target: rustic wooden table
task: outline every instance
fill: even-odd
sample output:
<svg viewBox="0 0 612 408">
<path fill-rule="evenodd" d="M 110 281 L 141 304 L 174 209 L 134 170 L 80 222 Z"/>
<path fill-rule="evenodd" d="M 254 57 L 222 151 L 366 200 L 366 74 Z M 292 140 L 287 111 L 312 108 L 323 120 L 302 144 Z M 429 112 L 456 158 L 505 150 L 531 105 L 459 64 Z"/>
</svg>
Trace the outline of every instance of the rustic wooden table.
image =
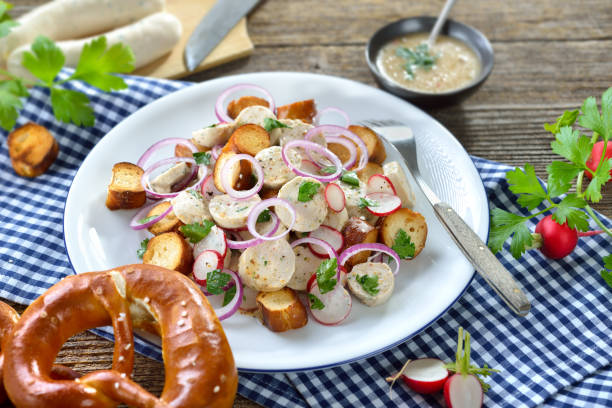
<svg viewBox="0 0 612 408">
<path fill-rule="evenodd" d="M 495 67 L 491 76 L 476 94 L 460 105 L 430 110 L 431 115 L 447 127 L 460 141 L 470 154 L 514 165 L 533 163 L 539 176 L 543 176 L 545 167 L 554 157 L 550 149 L 551 136 L 544 131 L 543 123 L 553 121 L 564 110 L 577 108 L 587 96 L 598 96 L 612 84 L 612 3 L 608 0 L 526 0 L 519 2 L 504 2 L 488 0 L 459 1 L 451 13 L 452 18 L 476 27 L 490 39 L 495 53 Z M 379 27 L 403 17 L 437 14 L 445 1 L 361 0 L 324 1 L 320 0 L 265 0 L 249 17 L 248 28 L 256 49 L 252 56 L 187 78 L 197 82 L 222 76 L 250 72 L 279 70 L 313 72 L 339 76 L 375 85 L 364 59 L 364 47 L 368 39 Z M 112 344 L 90 333 L 82 333 L 68 340 L 57 360 L 81 372 L 108 368 L 112 359 Z M 164 378 L 162 364 L 137 355 L 134 379 L 154 393 L 162 392 Z M 15 17 L 49 0 L 14 0 Z M 612 216 L 612 187 L 608 186 L 603 199 L 595 208 L 608 216 Z M 239 396 L 234 405 L 243 408 L 259 406 Z"/>
</svg>

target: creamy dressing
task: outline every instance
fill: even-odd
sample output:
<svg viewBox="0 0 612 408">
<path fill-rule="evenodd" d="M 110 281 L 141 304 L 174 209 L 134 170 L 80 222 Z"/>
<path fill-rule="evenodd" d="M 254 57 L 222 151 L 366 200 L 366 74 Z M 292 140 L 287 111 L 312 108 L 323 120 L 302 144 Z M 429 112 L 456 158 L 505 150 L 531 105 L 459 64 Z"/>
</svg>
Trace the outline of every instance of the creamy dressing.
<svg viewBox="0 0 612 408">
<path fill-rule="evenodd" d="M 477 77 L 481 70 L 481 63 L 477 55 L 471 48 L 461 41 L 444 35 L 439 36 L 434 46 L 429 50 L 429 54 L 435 57 L 435 62 L 430 68 L 412 65 L 413 78 L 405 69 L 406 59 L 396 54 L 399 47 L 404 47 L 414 51 L 418 45 L 426 43 L 429 33 L 417 33 L 403 36 L 391 41 L 382 48 L 378 54 L 376 63 L 378 68 L 385 76 L 403 87 L 410 89 L 428 93 L 439 93 L 458 89 L 470 83 Z"/>
</svg>

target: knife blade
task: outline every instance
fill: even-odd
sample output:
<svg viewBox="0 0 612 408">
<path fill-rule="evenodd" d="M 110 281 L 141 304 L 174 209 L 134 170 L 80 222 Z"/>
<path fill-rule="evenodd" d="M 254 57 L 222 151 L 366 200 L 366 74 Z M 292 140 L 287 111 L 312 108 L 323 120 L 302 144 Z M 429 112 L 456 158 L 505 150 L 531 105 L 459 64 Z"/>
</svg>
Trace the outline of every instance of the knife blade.
<svg viewBox="0 0 612 408">
<path fill-rule="evenodd" d="M 185 63 L 189 71 L 193 71 L 210 53 L 221 41 L 236 24 L 245 16 L 258 4 L 260 0 L 219 0 L 203 18 L 194 30 L 189 39 L 185 48 L 184 55 Z"/>
</svg>

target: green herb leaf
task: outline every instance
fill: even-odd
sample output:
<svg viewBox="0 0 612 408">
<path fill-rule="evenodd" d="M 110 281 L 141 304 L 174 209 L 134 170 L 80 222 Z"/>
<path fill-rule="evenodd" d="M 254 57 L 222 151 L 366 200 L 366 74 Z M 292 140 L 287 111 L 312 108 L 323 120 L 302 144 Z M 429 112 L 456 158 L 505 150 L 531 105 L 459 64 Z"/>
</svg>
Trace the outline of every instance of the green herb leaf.
<svg viewBox="0 0 612 408">
<path fill-rule="evenodd" d="M 206 290 L 210 293 L 214 295 L 218 295 L 223 293 L 223 288 L 229 283 L 231 279 L 231 275 L 223 272 L 219 269 L 216 269 L 207 273 L 206 282 Z"/>
<path fill-rule="evenodd" d="M 379 279 L 378 276 L 362 275 L 356 275 L 356 280 L 366 292 L 372 296 L 374 296 L 379 293 L 378 282 Z"/>
<path fill-rule="evenodd" d="M 23 106 L 21 98 L 29 96 L 29 92 L 21 80 L 17 79 L 0 81 L 0 126 L 8 131 L 13 128 L 17 120 L 19 113 Z"/>
<path fill-rule="evenodd" d="M 265 130 L 269 132 L 277 128 L 292 128 L 287 125 L 275 119 L 271 118 L 265 118 L 264 121 L 264 126 Z"/>
<path fill-rule="evenodd" d="M 144 224 L 149 222 L 158 217 L 160 215 L 153 215 L 144 218 L 137 221 L 140 224 Z"/>
<path fill-rule="evenodd" d="M 214 128 L 218 125 L 216 124 L 212 124 L 207 127 L 209 128 Z"/>
<path fill-rule="evenodd" d="M 396 50 L 396 55 L 402 58 L 406 61 L 404 65 L 405 74 L 408 79 L 414 79 L 416 69 L 420 68 L 427 71 L 431 69 L 435 64 L 438 57 L 430 54 L 427 44 L 421 44 L 412 49 L 405 47 L 398 47 Z"/>
<path fill-rule="evenodd" d="M 139 259 L 142 259 L 145 252 L 146 252 L 148 243 L 150 239 L 149 238 L 143 239 L 140 244 L 140 247 L 136 252 Z"/>
<path fill-rule="evenodd" d="M 362 197 L 360 197 L 358 207 L 361 208 L 372 207 L 376 207 L 380 205 L 379 203 L 370 199 Z"/>
<path fill-rule="evenodd" d="M 551 143 L 551 147 L 553 152 L 565 158 L 583 169 L 586 168 L 585 163 L 590 156 L 593 145 L 589 137 L 581 136 L 577 130 L 573 130 L 569 125 L 561 128 L 559 133 L 556 136 L 556 140 Z"/>
<path fill-rule="evenodd" d="M 547 166 L 548 178 L 547 182 L 548 192 L 551 197 L 556 197 L 567 192 L 571 187 L 572 182 L 582 169 L 581 167 L 574 164 L 560 161 L 554 161 Z"/>
<path fill-rule="evenodd" d="M 307 202 L 312 200 L 315 194 L 317 194 L 320 189 L 321 185 L 317 182 L 306 181 L 301 183 L 299 188 L 298 195 L 298 201 L 303 202 Z"/>
<path fill-rule="evenodd" d="M 352 171 L 346 171 L 348 172 L 343 172 L 342 176 L 340 178 L 341 181 L 347 184 L 358 187 L 360 185 L 360 181 L 358 177 L 357 176 L 356 172 Z"/>
<path fill-rule="evenodd" d="M 197 243 L 206 237 L 210 232 L 212 227 L 215 225 L 214 222 L 208 220 L 204 220 L 200 223 L 195 223 L 184 225 L 179 228 L 180 232 L 193 244 Z"/>
<path fill-rule="evenodd" d="M 589 184 L 585 190 L 585 198 L 595 203 L 599 202 L 602 198 L 601 189 L 611 177 L 610 176 L 610 171 L 612 167 L 612 159 L 607 159 L 598 167 Z"/>
<path fill-rule="evenodd" d="M 235 285 L 231 287 L 226 291 L 225 290 L 223 302 L 222 306 L 225 306 L 231 302 L 236 294 L 237 289 Z"/>
<path fill-rule="evenodd" d="M 567 222 L 569 227 L 573 229 L 577 229 L 581 231 L 585 231 L 589 230 L 588 215 L 582 210 L 588 203 L 582 198 L 577 196 L 577 194 L 569 194 L 559 203 L 555 213 L 552 216 L 553 220 L 560 224 Z"/>
<path fill-rule="evenodd" d="M 51 88 L 51 101 L 54 114 L 57 119 L 63 122 L 68 123 L 72 122 L 78 126 L 85 126 L 90 127 L 94 125 L 95 121 L 95 117 L 94 112 L 90 105 L 90 100 L 86 95 L 77 91 L 55 88 Z"/>
<path fill-rule="evenodd" d="M 11 29 L 19 25 L 16 21 L 13 21 L 11 16 L 6 12 L 14 7 L 12 4 L 2 1 L 0 1 L 0 38 L 7 36 L 10 33 Z"/>
<path fill-rule="evenodd" d="M 78 79 L 106 92 L 116 90 L 124 89 L 128 87 L 124 80 L 117 76 L 111 74 L 113 73 L 130 73 L 134 68 L 134 55 L 129 47 L 121 43 L 116 44 L 112 46 L 107 50 L 107 42 L 105 36 L 101 36 L 84 45 L 75 72 L 70 79 Z"/>
<path fill-rule="evenodd" d="M 394 241 L 392 248 L 399 256 L 402 259 L 412 259 L 415 254 L 415 246 L 410 237 L 404 230 L 400 228 L 395 236 Z"/>
<path fill-rule="evenodd" d="M 611 289 L 612 287 L 612 254 L 610 254 L 603 258 L 604 262 L 604 268 L 606 269 L 601 270 L 601 275 L 604 280 Z"/>
<path fill-rule="evenodd" d="M 52 41 L 48 38 L 43 36 L 37 36 L 31 47 L 32 52 L 28 51 L 23 54 L 22 65 L 32 73 L 36 77 L 46 84 L 50 86 L 63 66 L 65 61 L 64 55 L 60 48 Z"/>
<path fill-rule="evenodd" d="M 337 282 L 336 277 L 338 267 L 336 258 L 333 258 L 322 261 L 317 269 L 316 274 L 316 278 L 318 287 L 321 294 L 324 294 L 333 290 Z"/>
<path fill-rule="evenodd" d="M 561 116 L 557 118 L 556 122 L 553 124 L 548 124 L 548 123 L 544 125 L 544 129 L 554 134 L 559 133 L 561 127 L 566 126 L 571 126 L 575 123 L 578 116 L 579 110 L 575 110 L 571 111 L 565 111 Z"/>
<path fill-rule="evenodd" d="M 525 224 L 528 218 L 513 214 L 495 207 L 492 211 L 491 227 L 488 244 L 493 253 L 495 253 L 501 250 L 506 240 L 512 236 L 511 247 L 511 252 L 514 257 L 518 259 L 525 251 L 527 246 L 531 246 L 533 242 L 531 233 Z"/>
<path fill-rule="evenodd" d="M 595 132 L 603 136 L 607 133 L 604 123 L 598 109 L 596 99 L 593 97 L 588 97 L 584 102 L 581 110 L 582 114 L 579 119 L 579 124 L 584 127 L 590 129 Z"/>
<path fill-rule="evenodd" d="M 204 198 L 200 192 L 196 190 L 192 189 L 188 189 L 190 190 L 187 190 L 193 197 L 199 200 L 204 200 Z"/>
<path fill-rule="evenodd" d="M 271 220 L 271 217 L 269 209 L 264 209 L 259 215 L 256 222 L 258 223 L 267 222 Z"/>
<path fill-rule="evenodd" d="M 327 166 L 322 168 L 318 171 L 324 174 L 334 174 L 336 171 L 336 167 L 334 166 Z"/>
<path fill-rule="evenodd" d="M 195 152 L 194 154 L 193 152 L 193 157 L 197 165 L 205 165 L 207 166 L 210 165 L 211 156 L 209 152 Z"/>
<path fill-rule="evenodd" d="M 547 198 L 547 194 L 537 178 L 534 167 L 528 163 L 524 165 L 524 170 L 517 168 L 506 173 L 507 180 L 510 185 L 509 189 L 514 193 L 520 195 L 517 201 L 520 205 L 530 210 L 532 210 L 542 203 L 543 200 Z"/>
<path fill-rule="evenodd" d="M 320 310 L 324 309 L 325 306 L 321 300 L 313 294 L 309 293 L 308 296 L 310 303 L 310 308 L 316 310 Z"/>
</svg>

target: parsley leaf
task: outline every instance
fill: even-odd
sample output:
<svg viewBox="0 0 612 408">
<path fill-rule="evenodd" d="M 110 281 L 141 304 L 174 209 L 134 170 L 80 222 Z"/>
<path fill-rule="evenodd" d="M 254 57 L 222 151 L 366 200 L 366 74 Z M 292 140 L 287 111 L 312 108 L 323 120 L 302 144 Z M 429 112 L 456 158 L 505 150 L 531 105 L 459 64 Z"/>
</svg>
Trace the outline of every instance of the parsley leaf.
<svg viewBox="0 0 612 408">
<path fill-rule="evenodd" d="M 585 190 L 585 198 L 595 203 L 599 202 L 602 197 L 601 191 L 602 187 L 610 178 L 610 172 L 612 165 L 612 159 L 608 159 L 603 161 L 602 165 L 598 167 L 589 184 Z"/>
<path fill-rule="evenodd" d="M 612 288 L 612 254 L 610 254 L 603 258 L 604 262 L 604 268 L 606 269 L 602 269 L 600 274 L 609 287 Z"/>
<path fill-rule="evenodd" d="M 427 71 L 431 69 L 435 64 L 438 57 L 431 55 L 427 44 L 419 44 L 413 50 L 406 47 L 398 47 L 396 50 L 396 55 L 402 58 L 406 61 L 404 67 L 406 77 L 411 80 L 415 78 L 415 69 L 421 68 Z"/>
<path fill-rule="evenodd" d="M 360 185 L 360 181 L 357 175 L 354 171 L 346 171 L 348 172 L 343 172 L 342 177 L 341 175 L 340 180 L 347 184 L 358 187 Z"/>
<path fill-rule="evenodd" d="M 313 294 L 309 293 L 308 296 L 310 303 L 310 308 L 316 310 L 321 310 L 325 308 L 325 306 L 321 300 Z"/>
<path fill-rule="evenodd" d="M 556 211 L 552 217 L 557 223 L 562 224 L 567 222 L 569 227 L 573 229 L 577 229 L 581 231 L 585 231 L 589 230 L 588 215 L 583 211 L 581 209 L 586 207 L 587 203 L 583 198 L 577 196 L 577 194 L 569 194 L 559 203 Z"/>
<path fill-rule="evenodd" d="M 516 194 L 521 194 L 517 201 L 520 205 L 530 210 L 532 210 L 542 203 L 543 200 L 547 198 L 547 194 L 537 178 L 534 167 L 527 163 L 522 171 L 519 167 L 507 172 L 506 176 L 507 180 L 510 185 L 509 189 Z"/>
<path fill-rule="evenodd" d="M 110 73 L 126 73 L 131 72 L 134 68 L 134 56 L 130 48 L 121 43 L 116 44 L 107 49 L 107 41 L 104 35 L 84 45 L 75 71 L 70 79 L 78 79 L 84 81 L 93 86 L 106 92 L 116 90 L 124 89 L 128 87 L 123 79 Z"/>
<path fill-rule="evenodd" d="M 8 35 L 11 29 L 19 25 L 16 21 L 13 21 L 10 15 L 5 12 L 13 8 L 12 4 L 0 0 L 0 38 L 4 37 Z"/>
<path fill-rule="evenodd" d="M 142 259 L 145 252 L 146 252 L 148 243 L 149 243 L 149 238 L 147 238 L 140 242 L 140 247 L 136 252 L 139 259 Z"/>
<path fill-rule="evenodd" d="M 151 221 L 159 216 L 160 215 L 153 215 L 146 217 L 137 221 L 140 224 L 145 224 Z"/>
<path fill-rule="evenodd" d="M 48 86 L 52 85 L 55 78 L 65 63 L 65 58 L 63 53 L 60 48 L 55 45 L 55 43 L 45 36 L 37 36 L 31 47 L 32 52 L 26 51 L 23 55 L 22 65 L 32 73 L 36 77 Z"/>
<path fill-rule="evenodd" d="M 549 174 L 547 183 L 549 195 L 555 197 L 565 193 L 571 188 L 571 184 L 574 179 L 582 169 L 581 167 L 574 164 L 561 161 L 554 161 L 545 168 Z"/>
<path fill-rule="evenodd" d="M 359 208 L 372 207 L 376 207 L 380 205 L 379 203 L 370 199 L 362 197 L 360 197 L 358 206 Z"/>
<path fill-rule="evenodd" d="M 532 245 L 533 239 L 531 234 L 525 223 L 527 218 L 505 211 L 499 208 L 492 209 L 491 227 L 488 245 L 493 253 L 495 253 L 502 249 L 504 243 L 508 238 L 512 236 L 511 247 L 511 253 L 517 260 L 525 251 L 527 246 Z"/>
<path fill-rule="evenodd" d="M 269 209 L 264 209 L 259 215 L 256 222 L 259 223 L 263 222 L 267 222 L 271 220 L 271 217 Z"/>
<path fill-rule="evenodd" d="M 604 123 L 598 109 L 596 100 L 594 97 L 590 97 L 585 100 L 581 109 L 582 113 L 579 119 L 579 124 L 584 127 L 590 129 L 595 132 L 605 137 L 606 131 Z M 602 100 L 603 103 L 603 97 Z"/>
<path fill-rule="evenodd" d="M 200 200 L 204 200 L 204 198 L 200 192 L 196 190 L 192 189 L 188 189 L 190 190 L 187 190 L 194 198 Z"/>
<path fill-rule="evenodd" d="M 236 294 L 236 292 L 237 290 L 235 285 L 231 287 L 226 291 L 225 292 L 222 306 L 225 306 L 230 303 Z"/>
<path fill-rule="evenodd" d="M 322 261 L 317 269 L 316 274 L 316 278 L 318 287 L 321 294 L 324 294 L 333 290 L 337 282 L 336 278 L 337 272 L 337 258 L 333 258 Z"/>
<path fill-rule="evenodd" d="M 264 121 L 264 126 L 265 130 L 269 132 L 277 128 L 292 128 L 287 125 L 275 119 L 271 118 L 265 118 Z"/>
<path fill-rule="evenodd" d="M 303 202 L 307 202 L 312 200 L 315 194 L 317 194 L 320 188 L 320 183 L 316 182 L 306 181 L 301 183 L 299 188 L 298 195 L 298 201 Z"/>
<path fill-rule="evenodd" d="M 415 253 L 415 246 L 412 242 L 409 236 L 404 229 L 399 229 L 395 236 L 394 241 L 392 248 L 399 256 L 402 259 L 410 259 L 414 257 Z"/>
<path fill-rule="evenodd" d="M 356 275 L 356 280 L 366 292 L 372 296 L 374 296 L 379 293 L 378 282 L 378 276 L 362 275 Z"/>
<path fill-rule="evenodd" d="M 7 130 L 12 129 L 16 122 L 19 115 L 19 111 L 23 107 L 21 98 L 29 96 L 29 92 L 21 80 L 17 79 L 0 81 L 0 126 Z"/>
<path fill-rule="evenodd" d="M 551 147 L 553 152 L 563 157 L 582 168 L 585 168 L 585 163 L 589 157 L 593 146 L 589 137 L 579 135 L 578 130 L 573 130 L 569 125 L 561 128 L 559 133 L 556 136 L 556 140 L 551 143 Z"/>
<path fill-rule="evenodd" d="M 204 220 L 200 223 L 195 223 L 184 225 L 179 228 L 180 232 L 193 244 L 197 243 L 206 237 L 210 233 L 211 229 L 215 224 L 209 220 Z"/>
<path fill-rule="evenodd" d="M 553 124 L 544 124 L 544 129 L 554 134 L 559 133 L 561 127 L 566 126 L 571 126 L 575 123 L 578 116 L 579 109 L 571 111 L 564 111 L 563 115 L 557 118 L 556 122 Z"/>
<path fill-rule="evenodd" d="M 213 295 L 217 295 L 223 293 L 223 289 L 230 281 L 232 277 L 228 274 L 223 272 L 219 269 L 216 269 L 207 273 L 206 282 L 206 290 Z"/>
<path fill-rule="evenodd" d="M 68 123 L 72 122 L 78 126 L 85 126 L 90 127 L 94 125 L 95 121 L 94 111 L 89 104 L 90 100 L 86 95 L 77 91 L 55 88 L 51 88 L 51 101 L 54 114 L 57 119 L 63 122 Z"/>
<path fill-rule="evenodd" d="M 207 166 L 210 165 L 211 156 L 209 152 L 195 152 L 197 153 L 193 153 L 193 157 L 197 165 L 205 165 Z"/>
</svg>

